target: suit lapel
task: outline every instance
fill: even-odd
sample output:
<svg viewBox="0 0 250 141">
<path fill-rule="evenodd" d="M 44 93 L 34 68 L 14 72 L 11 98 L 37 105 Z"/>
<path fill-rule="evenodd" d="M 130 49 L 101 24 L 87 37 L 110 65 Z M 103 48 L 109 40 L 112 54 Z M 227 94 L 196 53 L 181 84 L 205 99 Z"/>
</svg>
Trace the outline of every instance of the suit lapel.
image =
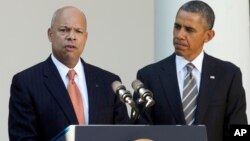
<svg viewBox="0 0 250 141">
<path fill-rule="evenodd" d="M 81 60 L 84 66 L 84 70 L 86 81 L 88 92 L 89 110 L 89 124 L 93 124 L 96 118 L 99 118 L 95 116 L 98 115 L 93 112 L 101 110 L 97 108 L 100 108 L 99 104 L 101 103 L 103 99 L 98 98 L 98 94 L 100 93 L 100 87 L 101 85 L 99 81 L 98 80 L 96 72 L 92 69 L 92 66 L 91 66 L 83 61 L 84 60 Z"/>
<path fill-rule="evenodd" d="M 216 86 L 216 79 L 215 64 L 212 60 L 211 62 L 211 57 L 206 54 L 205 53 L 203 61 L 201 77 L 201 81 L 198 98 L 197 103 L 196 119 L 195 123 L 197 124 L 201 124 L 202 123 L 205 116 L 205 114 L 207 110 L 209 102 L 212 96 L 213 93 L 214 95 L 215 84 Z"/>
<path fill-rule="evenodd" d="M 167 61 L 163 63 L 160 75 L 161 84 L 163 84 L 163 87 L 165 92 L 165 96 L 167 99 L 173 114 L 178 123 L 183 123 L 184 125 L 185 121 L 184 115 L 183 113 L 181 100 L 178 83 L 176 71 L 175 54 L 173 54 Z"/>
<path fill-rule="evenodd" d="M 64 111 L 65 115 L 71 124 L 78 124 L 77 119 L 72 105 L 66 88 L 55 65 L 53 63 L 51 57 L 50 57 L 45 61 L 44 72 L 44 82 L 46 86 L 52 95 L 55 99 L 59 106 L 61 107 L 62 111 Z"/>
</svg>

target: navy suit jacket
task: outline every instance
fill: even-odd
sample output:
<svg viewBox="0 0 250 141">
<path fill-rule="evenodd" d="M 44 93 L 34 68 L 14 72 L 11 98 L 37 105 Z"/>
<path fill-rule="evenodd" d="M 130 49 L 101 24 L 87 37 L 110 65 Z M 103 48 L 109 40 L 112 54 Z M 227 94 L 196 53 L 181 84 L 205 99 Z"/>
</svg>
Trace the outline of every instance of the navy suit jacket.
<svg viewBox="0 0 250 141">
<path fill-rule="evenodd" d="M 9 104 L 9 135 L 10 141 L 19 141 L 23 140 L 36 141 L 46 141 L 50 140 L 54 137 L 61 131 L 70 125 L 78 123 L 71 101 L 66 88 L 55 65 L 52 61 L 51 56 L 47 60 L 34 66 L 15 75 L 13 78 L 11 86 L 11 94 Z M 111 87 L 112 82 L 120 79 L 118 76 L 109 72 L 88 64 L 81 60 L 84 66 L 89 102 L 89 124 L 129 124 L 129 119 L 126 107 L 114 93 Z"/>
<path fill-rule="evenodd" d="M 228 129 L 230 124 L 247 124 L 245 92 L 242 85 L 242 78 L 240 69 L 231 63 L 220 60 L 210 56 L 205 53 L 202 67 L 201 80 L 197 104 L 197 109 L 195 117 L 195 125 L 206 125 L 208 138 L 208 141 L 219 141 L 226 140 L 226 136 L 228 136 Z M 153 124 L 184 125 L 186 124 L 183 111 L 177 77 L 175 59 L 175 53 L 169 57 L 159 62 L 147 66 L 138 71 L 137 78 L 143 82 L 147 88 L 153 92 L 156 104 L 150 109 L 146 109 L 140 108 L 142 112 L 142 117 L 138 122 Z M 138 105 L 142 107 L 144 105 Z"/>
</svg>

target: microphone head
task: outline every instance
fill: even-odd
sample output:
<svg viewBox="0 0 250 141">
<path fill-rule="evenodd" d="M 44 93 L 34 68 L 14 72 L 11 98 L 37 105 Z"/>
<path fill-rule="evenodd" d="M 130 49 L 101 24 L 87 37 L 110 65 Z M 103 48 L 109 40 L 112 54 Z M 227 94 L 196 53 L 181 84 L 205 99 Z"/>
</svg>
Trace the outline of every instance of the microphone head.
<svg viewBox="0 0 250 141">
<path fill-rule="evenodd" d="M 136 91 L 137 91 L 142 87 L 144 87 L 143 83 L 139 80 L 134 80 L 131 85 L 132 85 L 132 88 Z"/>
<path fill-rule="evenodd" d="M 124 85 L 121 85 L 123 84 L 119 81 L 114 81 L 112 84 L 112 88 L 115 93 L 117 93 L 118 90 L 122 88 L 122 89 L 126 89 Z"/>
</svg>

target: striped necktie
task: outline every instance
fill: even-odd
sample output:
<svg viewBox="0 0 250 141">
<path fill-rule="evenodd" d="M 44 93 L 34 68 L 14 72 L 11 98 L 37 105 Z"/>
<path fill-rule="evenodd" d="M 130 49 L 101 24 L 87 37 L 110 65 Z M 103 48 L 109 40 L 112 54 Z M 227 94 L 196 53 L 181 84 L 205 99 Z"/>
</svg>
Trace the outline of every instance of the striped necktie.
<svg viewBox="0 0 250 141">
<path fill-rule="evenodd" d="M 187 71 L 187 75 L 185 77 L 184 81 L 183 96 L 182 101 L 183 109 L 185 117 L 186 123 L 188 125 L 192 125 L 194 123 L 195 117 L 195 113 L 197 105 L 196 106 L 196 101 L 198 93 L 198 90 L 195 78 L 194 77 L 192 74 L 192 70 L 193 70 L 195 66 L 193 64 L 189 63 L 186 65 Z"/>
</svg>

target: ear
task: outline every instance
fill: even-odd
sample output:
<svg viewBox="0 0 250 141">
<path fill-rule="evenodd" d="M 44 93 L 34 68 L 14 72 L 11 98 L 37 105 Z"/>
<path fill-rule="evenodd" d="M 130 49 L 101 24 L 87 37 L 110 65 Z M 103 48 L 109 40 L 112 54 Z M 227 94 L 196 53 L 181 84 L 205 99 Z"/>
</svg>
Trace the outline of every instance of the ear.
<svg viewBox="0 0 250 141">
<path fill-rule="evenodd" d="M 207 31 L 206 32 L 206 36 L 204 41 L 207 42 L 211 40 L 215 35 L 215 34 L 214 30 L 209 30 Z"/>
<path fill-rule="evenodd" d="M 52 37 L 52 29 L 50 27 L 47 32 L 48 38 L 51 43 Z"/>
</svg>

